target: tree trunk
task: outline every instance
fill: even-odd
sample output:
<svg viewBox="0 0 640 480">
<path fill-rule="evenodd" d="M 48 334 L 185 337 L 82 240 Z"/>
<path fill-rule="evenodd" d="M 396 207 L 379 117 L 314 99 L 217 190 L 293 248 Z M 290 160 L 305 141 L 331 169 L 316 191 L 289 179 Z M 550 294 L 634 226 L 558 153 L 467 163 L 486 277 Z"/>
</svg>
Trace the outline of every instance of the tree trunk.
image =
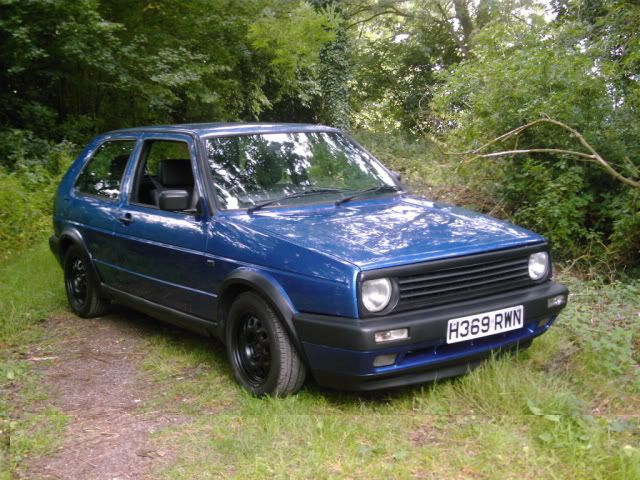
<svg viewBox="0 0 640 480">
<path fill-rule="evenodd" d="M 350 113 L 348 79 L 349 80 L 348 41 L 347 34 L 342 25 L 336 33 L 336 39 L 325 45 L 320 52 L 320 81 L 322 93 L 320 116 L 320 122 L 344 129 L 348 129 L 350 125 Z"/>
<path fill-rule="evenodd" d="M 462 30 L 464 50 L 465 54 L 467 54 L 470 37 L 473 32 L 474 28 L 470 15 L 467 0 L 453 0 L 455 15 L 456 18 L 460 24 Z"/>
<path fill-rule="evenodd" d="M 350 65 L 348 57 L 348 38 L 346 21 L 342 21 L 337 28 L 335 39 L 324 45 L 320 52 L 320 66 L 319 70 L 321 91 L 322 98 L 320 99 L 321 105 L 318 120 L 322 123 L 344 129 L 348 129 L 350 125 L 350 110 L 348 82 L 350 75 Z M 338 6 L 338 12 L 342 13 L 339 0 L 314 0 L 315 8 L 322 8 L 332 4 Z"/>
</svg>

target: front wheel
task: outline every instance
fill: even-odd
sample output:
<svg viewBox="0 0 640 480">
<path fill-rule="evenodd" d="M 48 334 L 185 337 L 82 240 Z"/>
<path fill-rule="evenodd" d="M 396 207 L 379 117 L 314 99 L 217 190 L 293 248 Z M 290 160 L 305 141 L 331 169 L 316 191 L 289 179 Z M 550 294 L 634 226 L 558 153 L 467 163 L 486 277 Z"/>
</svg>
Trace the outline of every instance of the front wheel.
<svg viewBox="0 0 640 480">
<path fill-rule="evenodd" d="M 84 318 L 88 318 L 101 316 L 107 313 L 109 305 L 109 301 L 100 296 L 98 283 L 91 269 L 90 260 L 82 248 L 77 245 L 73 245 L 68 248 L 64 258 L 64 279 L 66 292 L 69 304 L 73 312 L 79 316 Z"/>
<path fill-rule="evenodd" d="M 242 294 L 235 300 L 230 309 L 227 322 L 226 335 L 227 352 L 235 377 L 239 384 L 254 395 L 285 396 L 297 392 L 304 383 L 306 376 L 306 369 L 290 339 L 273 308 L 258 295 L 252 292 L 247 292 Z"/>
</svg>

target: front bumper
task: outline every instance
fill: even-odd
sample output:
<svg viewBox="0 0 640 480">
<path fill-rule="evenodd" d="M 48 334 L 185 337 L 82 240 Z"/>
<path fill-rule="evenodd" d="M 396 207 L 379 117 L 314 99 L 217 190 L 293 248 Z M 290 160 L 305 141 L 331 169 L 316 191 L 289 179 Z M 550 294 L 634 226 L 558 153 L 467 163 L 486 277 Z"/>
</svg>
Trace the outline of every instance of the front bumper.
<svg viewBox="0 0 640 480">
<path fill-rule="evenodd" d="M 560 295 L 569 295 L 565 285 L 553 282 L 547 282 L 536 286 L 473 300 L 416 311 L 365 319 L 355 319 L 302 313 L 295 316 L 295 325 L 311 370 L 318 383 L 329 387 L 352 390 L 372 390 L 421 383 L 463 374 L 475 366 L 494 351 L 528 347 L 533 339 L 546 331 L 566 304 L 556 307 L 548 308 L 548 298 Z M 524 305 L 524 326 L 520 329 L 454 344 L 446 344 L 446 328 L 449 319 L 505 308 L 513 305 Z M 409 328 L 409 339 L 378 344 L 374 340 L 374 332 L 396 328 Z M 376 357 L 385 354 L 397 354 L 394 365 L 374 367 L 373 362 Z"/>
</svg>

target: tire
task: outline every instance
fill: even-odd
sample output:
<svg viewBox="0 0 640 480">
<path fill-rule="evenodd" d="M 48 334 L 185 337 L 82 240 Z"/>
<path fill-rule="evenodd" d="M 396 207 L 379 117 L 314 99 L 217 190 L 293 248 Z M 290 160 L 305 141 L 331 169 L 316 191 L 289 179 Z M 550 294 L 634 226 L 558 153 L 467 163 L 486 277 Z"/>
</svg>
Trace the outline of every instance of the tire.
<svg viewBox="0 0 640 480">
<path fill-rule="evenodd" d="M 87 255 L 81 247 L 77 245 L 71 245 L 65 253 L 63 267 L 65 288 L 69 305 L 74 313 L 81 317 L 86 318 L 98 317 L 104 315 L 108 312 L 110 302 L 100 296 L 98 279 L 96 279 L 89 259 Z"/>
<path fill-rule="evenodd" d="M 291 341 L 274 309 L 260 296 L 252 292 L 247 292 L 238 296 L 230 308 L 227 322 L 226 335 L 227 354 L 236 380 L 244 388 L 256 396 L 285 396 L 296 393 L 304 383 L 306 376 L 306 368 Z"/>
</svg>

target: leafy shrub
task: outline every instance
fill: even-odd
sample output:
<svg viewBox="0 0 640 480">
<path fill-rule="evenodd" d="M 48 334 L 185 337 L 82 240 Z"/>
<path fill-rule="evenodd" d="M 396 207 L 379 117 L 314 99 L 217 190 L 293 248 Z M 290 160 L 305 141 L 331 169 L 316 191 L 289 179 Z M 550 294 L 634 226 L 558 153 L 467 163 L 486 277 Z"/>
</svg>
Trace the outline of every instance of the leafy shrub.
<svg viewBox="0 0 640 480">
<path fill-rule="evenodd" d="M 54 196 L 61 176 L 71 163 L 74 155 L 74 146 L 69 143 L 52 144 L 34 136 L 31 132 L 18 130 L 0 132 L 0 253 L 0 257 L 8 257 L 15 251 L 33 243 L 51 231 L 51 216 Z"/>
<path fill-rule="evenodd" d="M 583 167 L 574 165 L 565 165 L 557 173 L 544 162 L 528 159 L 516 165 L 510 164 L 502 169 L 500 182 L 496 187 L 497 194 L 507 203 L 514 222 L 528 226 L 537 231 L 546 232 L 555 249 L 566 256 L 575 257 L 581 254 L 579 246 L 599 238 L 592 238 L 592 233 L 583 226 L 587 223 L 588 209 L 593 200 L 593 194 L 586 188 Z"/>
<path fill-rule="evenodd" d="M 0 166 L 9 171 L 13 171 L 20 166 L 27 167 L 34 164 L 45 165 L 51 148 L 49 142 L 43 139 L 35 137 L 31 131 L 15 129 L 0 131 Z"/>
<path fill-rule="evenodd" d="M 624 175 L 637 178 L 640 165 L 640 123 L 631 120 L 637 113 L 640 102 L 640 89 L 618 89 L 616 81 L 621 67 L 615 63 L 604 64 L 606 56 L 594 46 L 587 50 L 587 35 L 579 25 L 567 24 L 562 28 L 534 27 L 524 31 L 509 25 L 496 24 L 485 29 L 475 37 L 474 56 L 443 75 L 444 84 L 437 89 L 432 106 L 438 117 L 431 120 L 452 151 L 472 150 L 512 129 L 548 115 L 577 129 L 599 153 Z M 476 160 L 461 170 L 471 188 L 495 197 L 509 217 L 552 238 L 557 255 L 566 258 L 584 257 L 617 265 L 638 265 L 640 244 L 640 190 L 620 183 L 598 166 L 566 155 L 535 153 L 489 160 Z M 491 145 L 494 150 L 545 148 L 581 150 L 578 141 L 561 128 L 541 124 L 501 144 Z"/>
</svg>

